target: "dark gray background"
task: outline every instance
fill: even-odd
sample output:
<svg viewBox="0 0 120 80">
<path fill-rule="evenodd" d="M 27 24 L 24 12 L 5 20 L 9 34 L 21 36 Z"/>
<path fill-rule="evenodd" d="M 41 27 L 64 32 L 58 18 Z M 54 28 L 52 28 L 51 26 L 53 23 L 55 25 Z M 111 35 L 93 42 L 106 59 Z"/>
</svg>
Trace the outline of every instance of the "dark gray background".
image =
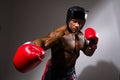
<svg viewBox="0 0 120 80">
<path fill-rule="evenodd" d="M 89 57 L 85 56 L 81 51 L 81 54 L 77 61 L 76 66 L 76 70 L 78 78 L 78 80 L 119 80 L 120 62 L 119 64 L 120 58 L 119 60 L 120 54 L 120 22 L 120 17 L 119 15 L 120 11 L 119 7 L 120 0 L 0 0 L 0 80 L 40 80 L 41 77 L 45 66 L 45 63 L 50 56 L 50 50 L 45 51 L 47 53 L 46 57 L 40 65 L 33 70 L 27 73 L 23 74 L 19 72 L 14 68 L 12 60 L 16 50 L 20 45 L 27 41 L 33 40 L 37 38 L 42 37 L 46 35 L 51 31 L 65 23 L 66 11 L 70 6 L 77 5 L 81 6 L 88 10 L 89 10 L 88 18 L 85 27 L 83 28 L 83 32 L 86 27 L 91 27 L 95 28 L 100 38 L 98 44 L 98 48 L 95 53 L 92 57 Z"/>
</svg>

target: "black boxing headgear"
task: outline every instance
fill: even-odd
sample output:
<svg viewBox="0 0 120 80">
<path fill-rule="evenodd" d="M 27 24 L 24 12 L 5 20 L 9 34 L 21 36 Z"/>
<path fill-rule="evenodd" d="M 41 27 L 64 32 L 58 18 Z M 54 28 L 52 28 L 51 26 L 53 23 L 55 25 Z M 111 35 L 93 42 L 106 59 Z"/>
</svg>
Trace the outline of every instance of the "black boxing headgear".
<svg viewBox="0 0 120 80">
<path fill-rule="evenodd" d="M 85 12 L 86 12 L 84 8 L 77 6 L 72 6 L 74 7 L 70 7 L 67 12 L 66 20 L 66 24 L 69 32 L 70 31 L 71 33 L 70 27 L 69 29 L 69 24 L 68 24 L 71 19 L 77 19 L 86 20 L 86 16 Z"/>
</svg>

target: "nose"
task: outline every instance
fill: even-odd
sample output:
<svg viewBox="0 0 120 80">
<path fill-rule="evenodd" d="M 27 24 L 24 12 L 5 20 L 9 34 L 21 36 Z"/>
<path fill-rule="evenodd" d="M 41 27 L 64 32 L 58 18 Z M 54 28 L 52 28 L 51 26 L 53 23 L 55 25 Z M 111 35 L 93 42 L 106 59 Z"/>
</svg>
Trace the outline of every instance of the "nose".
<svg viewBox="0 0 120 80">
<path fill-rule="evenodd" d="M 75 24 L 75 27 L 79 27 L 80 25 L 77 21 Z"/>
</svg>

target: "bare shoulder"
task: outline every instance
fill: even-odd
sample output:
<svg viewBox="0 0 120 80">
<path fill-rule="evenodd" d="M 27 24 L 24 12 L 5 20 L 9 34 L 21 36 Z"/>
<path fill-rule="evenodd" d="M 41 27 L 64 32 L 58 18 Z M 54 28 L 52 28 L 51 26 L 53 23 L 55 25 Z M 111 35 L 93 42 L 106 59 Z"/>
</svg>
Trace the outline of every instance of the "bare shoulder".
<svg viewBox="0 0 120 80">
<path fill-rule="evenodd" d="M 46 37 L 50 37 L 48 38 L 53 37 L 51 38 L 55 37 L 53 38 L 59 38 L 65 34 L 66 26 L 64 25 L 59 27 L 58 27 L 48 34 Z"/>
<path fill-rule="evenodd" d="M 55 29 L 56 32 L 64 32 L 66 29 L 66 25 L 63 25 Z"/>
<path fill-rule="evenodd" d="M 57 28 L 53 31 L 56 35 L 57 38 L 58 36 L 58 38 L 64 35 L 66 30 L 66 26 L 64 25 L 62 26 L 61 26 Z"/>
</svg>

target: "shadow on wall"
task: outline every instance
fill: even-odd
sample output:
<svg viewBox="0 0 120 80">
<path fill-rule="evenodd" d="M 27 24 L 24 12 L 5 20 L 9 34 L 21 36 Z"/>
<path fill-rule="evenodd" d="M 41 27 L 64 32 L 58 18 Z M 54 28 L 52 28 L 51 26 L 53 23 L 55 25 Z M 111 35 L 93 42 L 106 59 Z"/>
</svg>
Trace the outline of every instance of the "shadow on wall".
<svg viewBox="0 0 120 80">
<path fill-rule="evenodd" d="M 118 70 L 116 66 L 115 68 L 115 66 L 112 62 L 108 63 L 108 62 L 107 62 L 102 61 L 98 62 L 96 66 L 89 66 L 84 69 L 78 77 L 78 80 L 120 80 L 120 75 Z"/>
</svg>

